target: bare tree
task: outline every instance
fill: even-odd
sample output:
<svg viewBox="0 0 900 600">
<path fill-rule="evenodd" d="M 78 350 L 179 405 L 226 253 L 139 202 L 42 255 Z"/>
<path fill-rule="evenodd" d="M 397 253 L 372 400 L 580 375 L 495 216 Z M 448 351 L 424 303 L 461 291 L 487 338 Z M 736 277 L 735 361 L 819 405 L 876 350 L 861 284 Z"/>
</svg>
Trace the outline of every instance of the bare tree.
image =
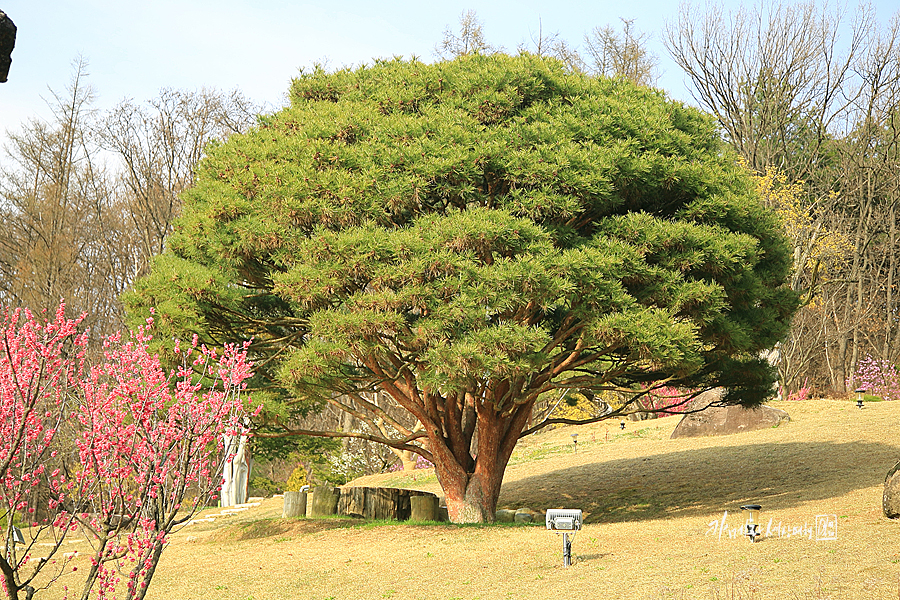
<svg viewBox="0 0 900 600">
<path fill-rule="evenodd" d="M 702 12 L 684 3 L 677 21 L 666 28 L 666 44 L 673 57 L 691 79 L 696 100 L 715 115 L 736 150 L 758 174 L 775 167 L 803 190 L 800 211 L 809 221 L 794 236 L 794 288 L 803 291 L 808 304 L 796 318 L 791 336 L 782 343 L 782 380 L 790 386 L 809 384 L 843 392 L 851 382 L 857 362 L 867 353 L 891 360 L 900 355 L 897 339 L 897 203 L 900 193 L 895 175 L 900 166 L 897 116 L 900 112 L 900 12 L 884 27 L 878 25 L 873 7 L 862 5 L 845 28 L 846 14 L 841 8 L 827 9 L 809 1 L 796 4 L 762 3 L 726 14 L 719 5 Z M 812 250 L 827 244 L 829 235 L 844 240 L 846 258 L 828 271 Z"/>
<path fill-rule="evenodd" d="M 0 237 L 0 298 L 5 304 L 28 307 L 37 312 L 54 308 L 63 297 L 72 313 L 89 312 L 89 325 L 97 335 L 108 327 L 98 327 L 100 322 L 110 316 L 115 328 L 121 309 L 117 297 L 134 274 L 121 222 L 122 210 L 112 191 L 109 177 L 90 138 L 89 125 L 95 114 L 92 108 L 93 92 L 87 82 L 87 62 L 79 58 L 74 64 L 74 73 L 65 93 L 52 92 L 52 100 L 48 102 L 52 116 L 49 122 L 34 119 L 25 124 L 21 132 L 10 134 L 11 145 L 7 149 L 13 168 L 6 170 L 0 180 L 1 210 L 4 223 Z"/>
<path fill-rule="evenodd" d="M 222 139 L 245 130 L 254 123 L 258 108 L 236 91 L 228 95 L 205 89 L 195 93 L 165 88 L 158 97 L 140 105 L 131 100 L 124 100 L 107 115 L 99 129 L 101 145 L 120 159 L 123 167 L 120 184 L 131 205 L 130 216 L 139 246 L 142 268 L 154 254 L 161 252 L 180 209 L 179 194 L 193 183 L 194 167 L 201 157 L 206 146 L 212 139 Z"/>
<path fill-rule="evenodd" d="M 562 62 L 570 69 L 574 71 L 585 71 L 584 62 L 577 49 L 569 45 L 567 41 L 560 37 L 558 32 L 544 34 L 541 20 L 539 22 L 538 32 L 529 32 L 529 39 L 520 43 L 516 48 L 520 53 L 529 52 L 538 56 L 550 56 L 556 58 Z"/>
<path fill-rule="evenodd" d="M 620 34 L 611 26 L 595 27 L 584 36 L 585 51 L 590 58 L 586 71 L 599 75 L 624 77 L 638 85 L 653 86 L 658 79 L 658 57 L 650 52 L 647 47 L 649 34 L 637 32 L 633 20 L 622 19 L 623 28 Z"/>
<path fill-rule="evenodd" d="M 874 33 L 854 71 L 862 83 L 860 92 L 849 106 L 844 119 L 849 124 L 847 133 L 831 145 L 834 149 L 830 174 L 833 187 L 840 191 L 843 202 L 834 208 L 846 224 L 854 244 L 853 259 L 846 274 L 847 283 L 837 292 L 843 295 L 840 311 L 834 314 L 835 323 L 841 323 L 846 332 L 836 343 L 840 376 L 843 381 L 851 380 L 857 363 L 866 352 L 887 360 L 895 360 L 900 352 L 896 339 L 898 305 L 894 290 L 897 274 L 897 206 L 900 199 L 900 182 L 896 179 L 900 165 L 900 30 L 900 12 L 887 27 Z"/>
<path fill-rule="evenodd" d="M 439 58 L 446 59 L 472 54 L 490 54 L 502 51 L 502 47 L 491 45 L 486 41 L 483 30 L 483 26 L 475 11 L 470 9 L 462 13 L 459 20 L 459 32 L 455 32 L 448 26 L 444 31 L 442 40 L 435 47 L 435 53 Z"/>
<path fill-rule="evenodd" d="M 753 169 L 763 172 L 767 166 L 787 167 L 795 177 L 805 177 L 815 165 L 820 147 L 839 115 L 859 96 L 860 88 L 852 79 L 853 66 L 860 56 L 864 41 L 871 32 L 874 20 L 872 9 L 859 10 L 852 24 L 846 49 L 840 53 L 839 33 L 844 15 L 840 10 L 828 11 L 810 1 L 787 5 L 778 3 L 743 6 L 732 13 L 725 13 L 720 5 L 712 5 L 704 14 L 690 4 L 682 4 L 677 21 L 666 26 L 665 43 L 672 57 L 692 81 L 694 98 L 717 117 L 729 140 Z"/>
<path fill-rule="evenodd" d="M 74 65 L 72 78 L 64 93 L 51 92 L 49 121 L 34 119 L 24 124 L 19 132 L 12 132 L 7 152 L 11 165 L 0 174 L 0 217 L 5 225 L 0 229 L 0 302 L 6 305 L 27 307 L 35 312 L 56 307 L 63 298 L 71 314 L 88 313 L 87 324 L 96 340 L 123 327 L 120 297 L 154 254 L 161 251 L 181 206 L 178 194 L 193 182 L 193 170 L 207 143 L 247 129 L 255 120 L 256 107 L 237 92 L 227 95 L 212 91 L 189 92 L 164 90 L 159 97 L 141 105 L 126 100 L 104 116 L 91 107 L 95 96 L 88 82 L 87 61 L 78 58 Z M 112 153 L 112 169 L 102 161 Z"/>
</svg>

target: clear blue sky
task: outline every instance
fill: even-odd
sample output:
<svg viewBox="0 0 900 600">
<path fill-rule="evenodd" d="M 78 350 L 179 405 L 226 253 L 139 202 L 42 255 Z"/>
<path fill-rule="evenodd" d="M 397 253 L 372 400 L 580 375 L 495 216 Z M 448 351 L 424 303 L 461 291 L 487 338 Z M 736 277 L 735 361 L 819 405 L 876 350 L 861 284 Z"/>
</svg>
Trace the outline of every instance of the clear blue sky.
<svg viewBox="0 0 900 600">
<path fill-rule="evenodd" d="M 239 87 L 248 98 L 275 108 L 283 103 L 285 91 L 298 68 L 325 61 L 332 67 L 355 65 L 379 57 L 416 55 L 425 60 L 433 60 L 433 48 L 448 25 L 454 29 L 463 10 L 475 9 L 483 25 L 488 41 L 511 51 L 541 26 L 545 32 L 557 32 L 576 46 L 591 27 L 611 24 L 618 27 L 620 18 L 634 19 L 636 28 L 651 35 L 650 48 L 659 56 L 662 75 L 658 84 L 677 99 L 691 101 L 681 73 L 668 57 L 661 41 L 664 24 L 677 18 L 677 0 L 593 0 L 407 1 L 338 0 L 313 2 L 226 0 L 0 0 L 0 8 L 13 19 L 19 29 L 8 83 L 0 84 L 0 143 L 27 118 L 48 116 L 43 98 L 49 98 L 49 87 L 62 92 L 71 76 L 73 60 L 81 54 L 88 62 L 89 81 L 97 95 L 96 108 L 109 108 L 125 97 L 140 101 L 155 97 L 163 87 L 190 89 L 213 87 L 224 91 Z M 886 22 L 898 7 L 897 0 L 875 1 L 879 21 Z M 726 0 L 726 5 L 739 6 L 739 0 Z"/>
</svg>

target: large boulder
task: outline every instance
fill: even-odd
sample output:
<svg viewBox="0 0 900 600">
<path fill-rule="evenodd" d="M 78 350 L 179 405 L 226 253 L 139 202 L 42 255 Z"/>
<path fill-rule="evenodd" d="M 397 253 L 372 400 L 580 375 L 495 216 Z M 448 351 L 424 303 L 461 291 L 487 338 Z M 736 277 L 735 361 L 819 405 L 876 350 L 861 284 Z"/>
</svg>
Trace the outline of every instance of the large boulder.
<svg viewBox="0 0 900 600">
<path fill-rule="evenodd" d="M 709 406 L 721 397 L 721 393 L 714 390 L 698 397 L 691 405 L 691 409 L 706 407 L 699 411 L 685 414 L 671 435 L 672 439 L 681 438 L 725 435 L 774 427 L 785 421 L 791 420 L 788 413 L 782 410 L 766 406 L 749 409 L 738 406 Z"/>
<path fill-rule="evenodd" d="M 884 486 L 883 499 L 883 512 L 886 517 L 893 519 L 900 517 L 900 461 L 887 473 Z"/>
<path fill-rule="evenodd" d="M 11 54 L 14 48 L 17 29 L 12 20 L 2 11 L 0 11 L 0 83 L 6 83 L 11 61 Z"/>
</svg>

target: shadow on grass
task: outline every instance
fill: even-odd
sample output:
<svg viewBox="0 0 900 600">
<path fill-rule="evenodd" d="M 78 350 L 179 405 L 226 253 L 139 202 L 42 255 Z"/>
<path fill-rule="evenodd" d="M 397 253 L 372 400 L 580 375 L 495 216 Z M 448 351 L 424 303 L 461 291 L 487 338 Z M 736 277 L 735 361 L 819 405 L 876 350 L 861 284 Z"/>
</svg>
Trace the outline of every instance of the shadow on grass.
<svg viewBox="0 0 900 600">
<path fill-rule="evenodd" d="M 268 518 L 231 523 L 213 533 L 211 539 L 215 541 L 235 541 L 276 537 L 297 537 L 335 529 L 342 529 L 358 527 L 367 524 L 365 520 L 360 518 L 340 517 L 326 517 L 312 519 L 302 518 L 290 519 Z"/>
<path fill-rule="evenodd" d="M 503 484 L 499 507 L 553 508 L 561 506 L 584 509 L 586 523 L 634 521 L 673 516 L 698 516 L 739 509 L 740 503 L 760 503 L 765 510 L 787 509 L 799 503 L 837 497 L 855 490 L 881 484 L 887 472 L 897 461 L 900 451 L 893 445 L 860 441 L 847 443 L 817 442 L 762 443 L 739 446 L 680 450 L 643 457 L 609 460 L 567 468 Z"/>
<path fill-rule="evenodd" d="M 276 541 L 285 541 L 294 538 L 336 529 L 353 529 L 366 530 L 384 527 L 426 528 L 430 529 L 441 528 L 454 529 L 468 527 L 475 528 L 494 527 L 499 525 L 520 526 L 522 524 L 474 524 L 456 525 L 445 522 L 431 521 L 401 521 L 377 519 L 365 519 L 338 515 L 312 518 L 265 518 L 229 524 L 211 534 L 212 541 L 236 541 L 269 538 L 276 538 Z"/>
</svg>

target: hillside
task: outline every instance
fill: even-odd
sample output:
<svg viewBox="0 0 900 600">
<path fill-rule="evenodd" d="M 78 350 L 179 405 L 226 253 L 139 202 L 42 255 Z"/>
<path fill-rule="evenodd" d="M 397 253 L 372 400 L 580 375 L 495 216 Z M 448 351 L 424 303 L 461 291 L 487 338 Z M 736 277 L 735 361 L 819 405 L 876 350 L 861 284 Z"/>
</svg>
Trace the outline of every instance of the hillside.
<svg viewBox="0 0 900 600">
<path fill-rule="evenodd" d="M 503 507 L 581 507 L 587 514 L 587 524 L 573 542 L 574 566 L 563 569 L 561 539 L 540 526 L 373 525 L 344 519 L 281 521 L 278 497 L 230 518 L 193 525 L 176 534 L 163 557 L 148 598 L 160 599 L 393 598 L 591 598 L 897 598 L 900 587 L 900 524 L 885 519 L 879 512 L 884 474 L 900 457 L 900 432 L 893 403 L 873 403 L 860 410 L 848 401 L 818 400 L 774 404 L 790 413 L 792 422 L 777 428 L 717 438 L 668 440 L 678 416 L 638 423 L 628 422 L 623 433 L 616 422 L 578 428 L 578 453 L 572 452 L 572 428 L 563 428 L 523 440 L 508 471 L 500 501 Z M 743 522 L 738 505 L 749 502 L 761 503 L 763 528 L 770 534 L 755 545 L 733 533 Z M 416 471 L 415 478 L 388 474 L 364 478 L 355 484 L 404 486 L 440 491 L 430 471 Z M 837 528 L 821 532 L 831 540 L 816 540 L 816 516 Z"/>
</svg>

